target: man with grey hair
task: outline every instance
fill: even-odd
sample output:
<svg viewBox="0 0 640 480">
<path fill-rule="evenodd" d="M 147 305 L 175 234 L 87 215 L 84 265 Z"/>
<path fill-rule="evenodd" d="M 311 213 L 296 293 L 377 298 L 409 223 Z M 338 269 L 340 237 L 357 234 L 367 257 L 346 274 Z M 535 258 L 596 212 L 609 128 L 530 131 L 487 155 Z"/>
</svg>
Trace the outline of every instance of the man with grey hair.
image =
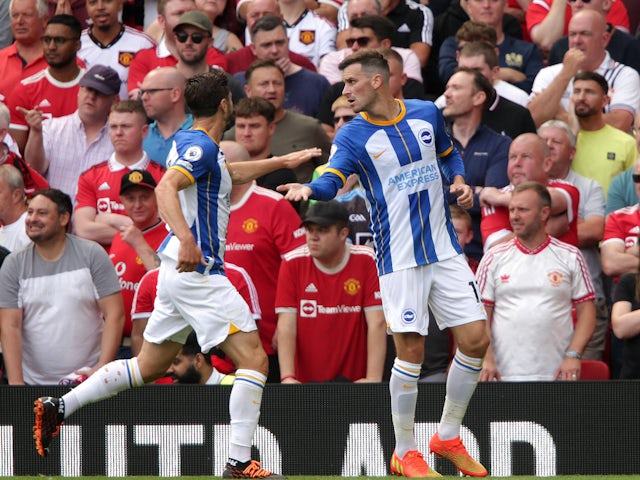
<svg viewBox="0 0 640 480">
<path fill-rule="evenodd" d="M 570 167 L 575 151 L 576 138 L 567 123 L 557 120 L 549 120 L 541 125 L 538 131 L 538 135 L 545 140 L 549 148 L 552 164 L 549 174 L 551 178 L 565 181 L 576 187 L 580 194 L 578 206 L 578 246 L 588 266 L 594 288 L 596 311 L 596 329 L 583 354 L 584 359 L 601 360 L 604 352 L 605 342 L 609 327 L 609 315 L 603 282 L 601 262 L 598 245 L 603 238 L 605 218 L 605 199 L 602 187 L 594 180 L 583 176 L 577 173 Z"/>
<path fill-rule="evenodd" d="M 0 228 L 0 245 L 11 251 L 18 250 L 31 241 L 26 233 L 25 224 L 27 209 L 23 178 L 20 171 L 12 165 L 5 164 L 0 166 L 0 222 L 2 226 Z"/>
<path fill-rule="evenodd" d="M 0 101 L 4 102 L 14 88 L 21 80 L 34 74 L 48 67 L 43 55 L 43 48 L 41 40 L 47 20 L 48 12 L 47 0 L 11 0 L 9 4 L 9 13 L 11 21 L 11 34 L 14 38 L 14 42 L 0 51 L 0 70 L 2 74 L 0 78 Z M 7 0 L 3 0 L 2 4 L 6 6 Z"/>
</svg>

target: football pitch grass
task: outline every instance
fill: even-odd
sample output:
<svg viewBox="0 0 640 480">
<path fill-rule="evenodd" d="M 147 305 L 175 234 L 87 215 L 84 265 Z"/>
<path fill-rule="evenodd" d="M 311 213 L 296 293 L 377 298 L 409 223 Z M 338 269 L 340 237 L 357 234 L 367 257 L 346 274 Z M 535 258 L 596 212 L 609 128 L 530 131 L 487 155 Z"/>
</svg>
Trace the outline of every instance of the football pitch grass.
<svg viewBox="0 0 640 480">
<path fill-rule="evenodd" d="M 503 479 L 520 480 L 539 480 L 544 479 L 577 480 L 627 480 L 638 479 L 639 475 L 561 475 L 553 477 L 519 476 L 503 477 L 494 477 L 490 476 L 485 478 L 496 480 Z M 372 480 L 398 480 L 402 477 L 393 476 L 377 477 L 367 477 L 363 476 L 355 477 L 327 476 L 288 476 L 288 480 L 346 480 L 350 479 L 357 480 L 371 479 Z M 117 477 L 92 476 L 74 477 L 59 477 L 53 476 L 42 475 L 38 476 L 29 476 L 7 477 L 13 480 L 112 480 Z M 126 477 L 119 477 L 128 480 L 173 480 L 177 478 L 188 480 L 210 480 L 221 477 L 209 476 L 192 476 L 170 477 L 142 476 L 130 476 Z M 455 476 L 447 476 L 442 478 L 448 478 L 452 479 L 461 477 Z"/>
</svg>

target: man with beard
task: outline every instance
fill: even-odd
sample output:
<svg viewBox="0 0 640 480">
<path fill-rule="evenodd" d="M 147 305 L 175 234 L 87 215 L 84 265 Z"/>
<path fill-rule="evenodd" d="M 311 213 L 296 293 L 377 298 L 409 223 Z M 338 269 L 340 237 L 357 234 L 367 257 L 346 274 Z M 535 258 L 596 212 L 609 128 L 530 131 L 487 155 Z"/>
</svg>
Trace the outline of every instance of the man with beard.
<svg viewBox="0 0 640 480">
<path fill-rule="evenodd" d="M 156 43 L 152 38 L 140 31 L 125 25 L 118 21 L 118 15 L 122 10 L 124 0 L 86 0 L 87 13 L 93 24 L 82 31 L 81 40 L 81 48 L 77 56 L 82 59 L 88 67 L 98 64 L 111 66 L 117 71 L 122 81 L 119 95 L 122 100 L 127 99 L 127 83 L 129 71 L 129 66 L 136 53 L 141 50 L 154 47 Z"/>
<path fill-rule="evenodd" d="M 235 379 L 235 375 L 226 375 L 218 371 L 212 364 L 211 355 L 203 353 L 194 331 L 188 337 L 180 352 L 176 356 L 167 372 L 168 375 L 173 379 L 174 383 L 186 384 L 221 385 L 232 385 Z"/>
<path fill-rule="evenodd" d="M 577 173 L 597 181 L 602 187 L 606 198 L 609 186 L 613 178 L 618 174 L 633 166 L 637 156 L 636 145 L 634 138 L 620 130 L 606 123 L 603 112 L 605 107 L 610 103 L 609 86 L 604 76 L 594 72 L 585 71 L 577 73 L 573 82 L 573 90 L 571 98 L 580 129 L 577 137 L 576 152 L 571 166 Z"/>
<path fill-rule="evenodd" d="M 45 60 L 49 67 L 22 80 L 14 89 L 7 102 L 11 115 L 10 132 L 22 153 L 28 137 L 29 126 L 24 114 L 26 110 L 39 109 L 46 118 L 53 118 L 72 114 L 76 109 L 78 105 L 76 101 L 80 80 L 85 72 L 77 64 L 76 54 L 80 47 L 80 37 L 82 29 L 80 22 L 70 15 L 56 15 L 50 19 L 41 38 Z"/>
<path fill-rule="evenodd" d="M 11 385 L 55 385 L 64 377 L 84 367 L 90 367 L 91 372 L 113 360 L 120 343 L 124 321 L 124 309 L 118 280 L 112 264 L 104 249 L 95 243 L 67 234 L 72 211 L 71 198 L 60 190 L 48 189 L 37 192 L 27 208 L 26 233 L 32 241 L 27 247 L 7 257 L 0 273 L 0 319 L 2 348 L 8 380 Z"/>
<path fill-rule="evenodd" d="M 193 129 L 179 131 L 167 163 L 168 169 L 155 190 L 160 214 L 171 230 L 159 252 L 161 263 L 154 309 L 144 332 L 144 340 L 139 354 L 131 359 L 111 362 L 61 398 L 43 397 L 36 400 L 34 435 L 37 452 L 46 457 L 51 440 L 57 435 L 64 420 L 85 405 L 111 397 L 122 391 L 154 381 L 165 374 L 191 331 L 195 330 L 204 351 L 218 346 L 231 357 L 237 367 L 236 376 L 229 403 L 231 426 L 229 457 L 223 474 L 224 478 L 282 478 L 260 467 L 260 462 L 251 459 L 251 446 L 259 418 L 262 395 L 268 371 L 266 355 L 260 342 L 255 322 L 246 303 L 226 277 L 223 262 L 232 183 L 244 183 L 278 168 L 289 167 L 318 155 L 320 149 L 309 149 L 286 156 L 229 165 L 218 147 L 223 131 L 233 112 L 231 96 L 224 73 L 209 72 L 188 79 L 184 96 L 194 117 Z"/>
</svg>

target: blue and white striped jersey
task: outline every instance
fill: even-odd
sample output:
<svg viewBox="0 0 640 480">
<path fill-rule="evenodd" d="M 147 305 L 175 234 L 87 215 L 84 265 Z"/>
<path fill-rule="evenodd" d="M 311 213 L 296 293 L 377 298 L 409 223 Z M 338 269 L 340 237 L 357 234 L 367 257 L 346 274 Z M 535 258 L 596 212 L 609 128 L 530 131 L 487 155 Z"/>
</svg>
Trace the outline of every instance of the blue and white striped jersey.
<svg viewBox="0 0 640 480">
<path fill-rule="evenodd" d="M 230 193 L 232 183 L 224 155 L 215 142 L 202 130 L 183 130 L 176 133 L 175 140 L 167 159 L 167 168 L 177 169 L 183 173 L 192 181 L 192 185 L 178 192 L 183 214 L 204 257 L 208 263 L 207 267 L 200 265 L 196 271 L 203 273 L 224 273 L 223 264 L 227 230 L 230 212 Z M 160 247 L 159 252 L 175 260 L 178 258 L 179 240 L 171 233 Z"/>
<path fill-rule="evenodd" d="M 332 198 L 350 174 L 357 173 L 366 192 L 377 256 L 378 271 L 380 275 L 446 259 L 462 253 L 451 221 L 449 209 L 445 199 L 445 181 L 451 183 L 455 175 L 464 175 L 464 166 L 461 158 L 445 130 L 442 115 L 432 102 L 408 100 L 399 102 L 401 112 L 394 120 L 386 122 L 372 121 L 364 112 L 339 130 L 335 138 L 327 169 L 324 174 L 311 184 L 314 199 L 325 200 Z"/>
</svg>

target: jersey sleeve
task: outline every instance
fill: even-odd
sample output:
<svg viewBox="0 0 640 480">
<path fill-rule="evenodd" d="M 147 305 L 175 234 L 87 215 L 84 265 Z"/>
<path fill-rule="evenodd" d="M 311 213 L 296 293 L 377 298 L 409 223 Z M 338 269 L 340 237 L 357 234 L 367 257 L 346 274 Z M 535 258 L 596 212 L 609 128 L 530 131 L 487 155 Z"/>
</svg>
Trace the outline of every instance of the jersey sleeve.
<svg viewBox="0 0 640 480">
<path fill-rule="evenodd" d="M 635 117 L 640 107 L 640 77 L 636 71 L 630 67 L 624 67 L 620 72 L 618 76 L 615 80 L 615 87 L 612 91 L 609 109 L 612 110 L 620 109 L 629 111 Z"/>
<path fill-rule="evenodd" d="M 0 308 L 20 308 L 19 293 L 20 284 L 19 273 L 19 260 L 16 254 L 11 254 L 6 257 L 0 269 Z"/>
<path fill-rule="evenodd" d="M 619 280 L 615 290 L 613 302 L 619 302 L 624 301 L 632 303 L 632 304 L 636 302 L 636 281 L 637 273 L 630 273 L 622 275 Z"/>
<path fill-rule="evenodd" d="M 105 297 L 121 291 L 120 284 L 113 265 L 110 258 L 103 248 L 98 244 L 94 242 L 90 242 L 89 244 L 92 251 L 90 267 L 92 277 L 97 293 L 97 298 L 101 299 Z"/>
<path fill-rule="evenodd" d="M 575 264 L 574 269 L 574 274 L 572 280 L 572 299 L 574 303 L 579 303 L 595 299 L 594 290 L 591 279 L 591 275 L 584 259 L 580 251 L 576 248 Z"/>
<path fill-rule="evenodd" d="M 275 306 L 276 314 L 283 310 L 298 310 L 297 290 L 293 287 L 298 283 L 295 280 L 295 269 L 292 261 L 284 260 L 281 263 L 278 278 L 274 307 Z"/>
<path fill-rule="evenodd" d="M 483 246 L 486 253 L 488 245 L 493 244 L 511 232 L 511 225 L 510 225 L 508 212 L 505 207 L 500 207 L 488 206 L 482 208 L 481 230 Z"/>
<path fill-rule="evenodd" d="M 28 124 L 23 114 L 18 111 L 17 107 L 21 107 L 30 110 L 36 106 L 28 104 L 27 91 L 26 87 L 22 84 L 18 84 L 14 89 L 7 99 L 7 106 L 10 112 L 10 128 L 18 130 L 28 130 Z"/>
<path fill-rule="evenodd" d="M 147 271 L 140 281 L 138 287 L 135 292 L 132 307 L 131 316 L 132 320 L 149 318 L 153 310 L 156 294 L 157 284 L 159 269 Z"/>
<path fill-rule="evenodd" d="M 495 266 L 495 256 L 491 253 L 486 253 L 481 260 L 477 269 L 476 278 L 482 302 L 489 306 L 493 306 L 495 302 L 495 287 L 492 279 Z"/>
<path fill-rule="evenodd" d="M 619 221 L 621 216 L 618 212 L 614 212 L 610 214 L 606 221 L 602 240 L 602 244 L 611 241 L 619 241 L 624 242 L 626 235 Z"/>
<path fill-rule="evenodd" d="M 78 180 L 76 198 L 75 210 L 84 207 L 90 207 L 97 208 L 97 201 L 95 188 L 96 188 L 95 182 L 92 182 L 88 177 L 91 171 L 90 170 L 81 174 Z"/>
<path fill-rule="evenodd" d="M 245 269 L 234 264 L 225 263 L 224 266 L 228 279 L 240 294 L 249 307 L 252 314 L 253 319 L 257 321 L 261 319 L 262 314 L 260 308 L 257 290 L 249 274 Z"/>
</svg>

